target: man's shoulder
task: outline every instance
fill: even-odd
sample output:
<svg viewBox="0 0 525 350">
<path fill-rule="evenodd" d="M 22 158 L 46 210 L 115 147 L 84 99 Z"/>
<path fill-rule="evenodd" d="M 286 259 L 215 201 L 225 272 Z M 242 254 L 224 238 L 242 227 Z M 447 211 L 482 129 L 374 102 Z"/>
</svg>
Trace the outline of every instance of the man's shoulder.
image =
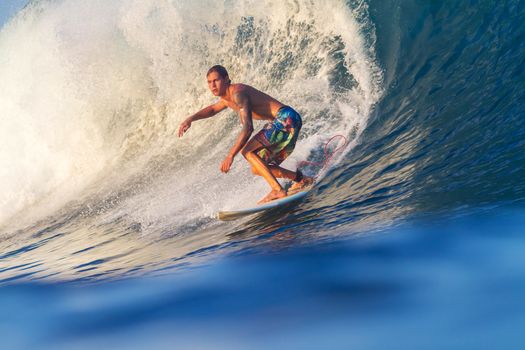
<svg viewBox="0 0 525 350">
<path fill-rule="evenodd" d="M 249 86 L 249 85 L 241 83 L 237 83 L 235 84 L 231 84 L 233 92 L 234 93 L 245 92 L 252 87 Z"/>
<path fill-rule="evenodd" d="M 233 95 L 240 95 L 249 96 L 251 97 L 259 91 L 255 88 L 249 85 L 240 83 L 239 84 L 235 84 L 235 85 L 232 92 Z"/>
</svg>

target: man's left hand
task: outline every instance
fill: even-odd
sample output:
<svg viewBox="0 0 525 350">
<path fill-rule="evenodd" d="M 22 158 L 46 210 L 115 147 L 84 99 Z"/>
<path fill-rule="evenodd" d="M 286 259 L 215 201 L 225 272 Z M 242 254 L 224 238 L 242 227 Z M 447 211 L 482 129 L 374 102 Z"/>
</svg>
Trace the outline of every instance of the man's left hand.
<svg viewBox="0 0 525 350">
<path fill-rule="evenodd" d="M 233 162 L 233 157 L 229 155 L 224 159 L 224 160 L 221 165 L 221 170 L 223 173 L 227 173 L 230 169 Z"/>
</svg>

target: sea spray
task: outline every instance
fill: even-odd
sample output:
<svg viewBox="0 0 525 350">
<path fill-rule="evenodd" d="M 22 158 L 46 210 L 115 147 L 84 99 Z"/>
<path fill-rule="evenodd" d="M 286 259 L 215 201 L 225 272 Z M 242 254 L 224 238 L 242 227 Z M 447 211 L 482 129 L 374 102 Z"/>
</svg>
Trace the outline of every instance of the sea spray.
<svg viewBox="0 0 525 350">
<path fill-rule="evenodd" d="M 225 112 L 211 119 L 195 123 L 182 140 L 175 137 L 178 124 L 187 116 L 215 101 L 206 86 L 205 73 L 211 65 L 219 63 L 228 68 L 233 82 L 242 82 L 255 86 L 296 109 L 303 115 L 304 127 L 295 153 L 282 165 L 293 168 L 335 133 L 357 137 L 365 126 L 371 110 L 381 93 L 381 72 L 375 63 L 373 43 L 370 39 L 369 23 L 363 22 L 366 6 L 356 6 L 355 12 L 342 1 L 306 2 L 270 1 L 202 2 L 157 0 L 145 1 L 96 1 L 64 0 L 36 2 L 28 7 L 0 33 L 2 89 L 10 92 L 1 96 L 0 105 L 4 113 L 0 130 L 6 146 L 1 149 L 2 181 L 9 190 L 1 193 L 0 223 L 30 223 L 49 215 L 57 217 L 75 212 L 82 218 L 104 215 L 101 220 L 108 222 L 123 218 L 145 229 L 176 232 L 208 221 L 214 212 L 243 202 L 251 203 L 268 190 L 264 180 L 254 178 L 241 156 L 237 157 L 228 176 L 219 173 L 219 165 L 238 135 L 238 120 L 233 112 Z"/>
</svg>

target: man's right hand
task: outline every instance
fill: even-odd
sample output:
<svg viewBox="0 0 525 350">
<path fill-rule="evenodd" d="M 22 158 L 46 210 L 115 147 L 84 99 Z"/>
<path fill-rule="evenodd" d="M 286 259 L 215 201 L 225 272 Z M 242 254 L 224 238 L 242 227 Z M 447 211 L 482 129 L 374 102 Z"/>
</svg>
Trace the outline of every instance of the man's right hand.
<svg viewBox="0 0 525 350">
<path fill-rule="evenodd" d="M 191 126 L 192 122 L 191 118 L 188 118 L 182 122 L 179 127 L 178 134 L 179 138 L 183 136 L 183 135 Z"/>
</svg>

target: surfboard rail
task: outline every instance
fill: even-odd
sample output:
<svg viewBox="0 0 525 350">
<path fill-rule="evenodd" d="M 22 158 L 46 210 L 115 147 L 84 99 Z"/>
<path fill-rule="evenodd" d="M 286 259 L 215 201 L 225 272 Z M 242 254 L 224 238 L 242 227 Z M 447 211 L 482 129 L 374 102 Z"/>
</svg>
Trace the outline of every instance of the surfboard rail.
<svg viewBox="0 0 525 350">
<path fill-rule="evenodd" d="M 235 220 L 239 218 L 259 213 L 276 208 L 280 207 L 298 200 L 306 196 L 311 188 L 311 187 L 289 196 L 268 202 L 254 207 L 236 210 L 223 211 L 219 211 L 216 216 L 218 220 L 225 221 L 230 221 Z"/>
</svg>

